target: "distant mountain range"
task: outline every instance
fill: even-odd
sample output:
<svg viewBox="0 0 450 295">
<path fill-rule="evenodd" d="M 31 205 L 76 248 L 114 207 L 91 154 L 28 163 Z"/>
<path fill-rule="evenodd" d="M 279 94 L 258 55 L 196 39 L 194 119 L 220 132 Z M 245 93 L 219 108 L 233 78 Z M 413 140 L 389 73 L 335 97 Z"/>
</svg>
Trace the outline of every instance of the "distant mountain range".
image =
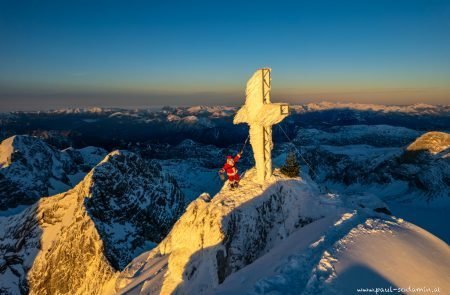
<svg viewBox="0 0 450 295">
<path fill-rule="evenodd" d="M 415 140 L 405 148 L 391 147 L 386 143 L 387 147 L 375 147 L 371 145 L 363 144 L 338 146 L 326 145 L 304 147 L 303 155 L 314 171 L 308 172 L 315 181 L 326 184 L 340 191 L 371 191 L 380 197 L 391 199 L 400 198 L 404 200 L 422 198 L 429 201 L 436 198 L 449 199 L 450 175 L 450 134 L 441 132 L 430 132 L 424 134 Z M 372 140 L 379 142 L 375 136 Z"/>
<path fill-rule="evenodd" d="M 450 105 L 432 105 L 428 104 L 420 103 L 409 105 L 392 105 L 372 104 L 352 103 L 330 102 L 326 102 L 314 103 L 310 103 L 302 105 L 295 105 L 291 107 L 296 111 L 302 113 L 338 109 L 343 109 L 359 111 L 369 111 L 385 113 L 400 113 L 420 115 L 444 115 L 450 113 Z"/>
<path fill-rule="evenodd" d="M 78 108 L 64 108 L 46 111 L 14 112 L 9 112 L 12 114 L 26 113 L 49 114 L 106 114 L 114 116 L 122 115 L 141 114 L 163 111 L 179 115 L 188 114 L 192 115 L 205 114 L 215 117 L 227 116 L 232 115 L 237 111 L 238 107 L 228 106 L 201 106 L 179 107 L 172 107 L 168 106 L 143 109 L 142 108 L 134 109 L 98 107 Z M 293 104 L 290 106 L 294 111 L 302 113 L 320 111 L 334 109 L 344 109 L 364 111 L 373 111 L 387 113 L 391 112 L 410 113 L 421 115 L 428 114 L 432 114 L 436 115 L 443 114 L 450 112 L 450 105 L 432 105 L 423 103 L 419 103 L 410 105 L 395 105 L 373 104 L 354 103 L 332 102 L 325 101 L 317 103 Z"/>
<path fill-rule="evenodd" d="M 168 107 L 148 109 L 120 109 L 106 108 L 64 109 L 52 111 L 26 112 L 17 112 L 0 114 L 0 140 L 18 134 L 26 134 L 39 136 L 61 149 L 71 146 L 75 147 L 96 146 L 111 150 L 117 148 L 127 149 L 129 144 L 158 143 L 178 144 L 185 139 L 191 139 L 202 144 L 213 144 L 220 147 L 225 147 L 245 141 L 248 130 L 245 125 L 232 125 L 232 118 L 238 108 L 223 106 L 194 106 L 192 107 Z M 349 103 L 334 103 L 324 102 L 291 106 L 292 114 L 280 124 L 290 136 L 294 137 L 299 128 L 313 128 L 326 131 L 335 126 L 362 125 L 387 125 L 425 131 L 431 130 L 448 132 L 450 124 L 450 105 L 435 106 L 420 104 L 405 106 L 370 105 Z M 277 141 L 285 141 L 284 135 L 275 127 L 274 136 Z"/>
</svg>

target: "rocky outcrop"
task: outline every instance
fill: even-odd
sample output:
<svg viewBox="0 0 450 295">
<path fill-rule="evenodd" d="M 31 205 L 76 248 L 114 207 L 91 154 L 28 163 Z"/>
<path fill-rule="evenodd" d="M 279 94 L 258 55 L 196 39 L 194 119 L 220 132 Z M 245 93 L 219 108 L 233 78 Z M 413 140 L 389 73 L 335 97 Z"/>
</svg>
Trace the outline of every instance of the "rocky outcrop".
<svg viewBox="0 0 450 295">
<path fill-rule="evenodd" d="M 154 250 L 135 259 L 121 274 L 116 284 L 116 290 L 120 293 L 125 293 L 133 289 L 132 294 L 145 294 L 149 292 L 157 294 L 206 294 L 222 282 L 231 274 L 247 266 L 266 253 L 295 230 L 327 215 L 329 208 L 319 205 L 317 190 L 298 179 L 287 179 L 278 172 L 263 187 L 254 182 L 255 170 L 251 169 L 244 177 L 238 190 L 231 191 L 226 185 L 213 199 L 204 194 L 191 203 L 168 235 Z"/>
<path fill-rule="evenodd" d="M 149 247 L 148 242 L 158 243 L 165 237 L 184 209 L 184 197 L 175 180 L 171 175 L 162 172 L 161 166 L 155 161 L 146 161 L 132 153 L 123 151 L 112 153 L 91 172 L 92 182 L 96 184 L 91 187 L 89 196 L 85 200 L 85 206 L 94 221 L 103 240 L 107 244 L 106 255 L 116 269 L 122 269 L 137 255 Z"/>
<path fill-rule="evenodd" d="M 412 143 L 407 147 L 407 151 L 411 152 L 416 151 L 423 151 L 428 152 L 432 154 L 437 154 L 442 152 L 446 152 L 447 157 L 449 153 L 450 143 L 450 134 L 442 132 L 428 132 L 418 138 Z"/>
<path fill-rule="evenodd" d="M 0 192 L 0 210 L 33 203 L 41 197 L 53 195 L 68 190 L 79 182 L 85 174 L 103 158 L 107 154 L 104 149 L 92 147 L 87 147 L 79 150 L 70 148 L 62 151 L 58 150 L 36 137 L 30 136 L 13 136 L 4 140 L 0 145 L 0 183 L 2 184 Z"/>
<path fill-rule="evenodd" d="M 183 196 L 171 176 L 161 172 L 160 168 L 156 163 L 147 161 L 132 153 L 120 151 L 116 151 L 111 153 L 89 173 L 76 187 L 62 194 L 42 199 L 18 215 L 0 218 L 0 293 L 15 294 L 101 294 L 110 292 L 116 273 L 134 257 L 144 251 L 150 249 L 164 237 L 178 217 L 184 205 Z"/>
</svg>

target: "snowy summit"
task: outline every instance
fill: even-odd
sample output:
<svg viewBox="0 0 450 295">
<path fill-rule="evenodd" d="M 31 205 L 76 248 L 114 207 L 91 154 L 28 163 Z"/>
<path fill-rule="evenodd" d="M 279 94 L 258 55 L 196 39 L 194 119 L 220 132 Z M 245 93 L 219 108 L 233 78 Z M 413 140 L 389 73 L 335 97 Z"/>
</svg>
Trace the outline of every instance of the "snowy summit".
<svg viewBox="0 0 450 295">
<path fill-rule="evenodd" d="M 120 275 L 116 283 L 116 293 L 121 294 L 348 294 L 360 287 L 390 286 L 397 287 L 432 285 L 449 291 L 450 285 L 447 276 L 450 263 L 450 251 L 446 243 L 421 228 L 386 214 L 386 205 L 371 195 L 340 196 L 329 194 L 321 194 L 318 188 L 307 180 L 288 178 L 275 171 L 273 176 L 261 186 L 253 180 L 256 172 L 254 168 L 245 174 L 239 190 L 230 190 L 226 185 L 213 199 L 204 194 L 191 203 L 165 239 L 153 250 L 134 259 Z"/>
</svg>

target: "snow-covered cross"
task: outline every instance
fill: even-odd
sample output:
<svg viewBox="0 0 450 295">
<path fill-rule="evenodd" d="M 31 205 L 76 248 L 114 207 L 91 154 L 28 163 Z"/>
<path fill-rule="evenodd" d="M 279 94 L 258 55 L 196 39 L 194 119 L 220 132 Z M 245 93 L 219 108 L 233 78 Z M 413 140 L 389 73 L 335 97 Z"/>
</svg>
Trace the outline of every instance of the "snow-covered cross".
<svg viewBox="0 0 450 295">
<path fill-rule="evenodd" d="M 281 103 L 271 103 L 270 99 L 271 79 L 271 69 L 267 68 L 263 68 L 256 71 L 247 83 L 246 90 L 246 97 L 245 104 L 237 113 L 234 118 L 234 124 L 247 123 L 250 127 L 250 142 L 253 149 L 257 173 L 257 182 L 262 183 L 272 175 L 272 169 L 271 152 L 273 147 L 272 136 L 272 125 L 279 123 L 289 114 L 289 105 Z"/>
</svg>

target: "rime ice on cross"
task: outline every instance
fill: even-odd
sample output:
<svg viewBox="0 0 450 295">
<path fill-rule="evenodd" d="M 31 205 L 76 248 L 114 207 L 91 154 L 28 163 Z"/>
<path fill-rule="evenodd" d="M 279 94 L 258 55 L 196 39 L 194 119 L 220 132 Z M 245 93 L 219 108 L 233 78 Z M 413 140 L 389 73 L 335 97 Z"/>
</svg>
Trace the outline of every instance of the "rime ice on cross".
<svg viewBox="0 0 450 295">
<path fill-rule="evenodd" d="M 275 103 L 270 103 L 271 75 L 271 69 L 267 68 L 263 68 L 256 71 L 247 83 L 246 90 L 246 97 L 245 104 L 237 113 L 234 118 L 234 124 L 247 123 L 250 127 L 250 142 L 253 149 L 257 173 L 257 182 L 262 183 L 272 175 L 272 170 L 271 151 L 273 147 L 272 136 L 272 125 L 279 123 L 289 114 L 289 107 L 287 104 Z"/>
</svg>

